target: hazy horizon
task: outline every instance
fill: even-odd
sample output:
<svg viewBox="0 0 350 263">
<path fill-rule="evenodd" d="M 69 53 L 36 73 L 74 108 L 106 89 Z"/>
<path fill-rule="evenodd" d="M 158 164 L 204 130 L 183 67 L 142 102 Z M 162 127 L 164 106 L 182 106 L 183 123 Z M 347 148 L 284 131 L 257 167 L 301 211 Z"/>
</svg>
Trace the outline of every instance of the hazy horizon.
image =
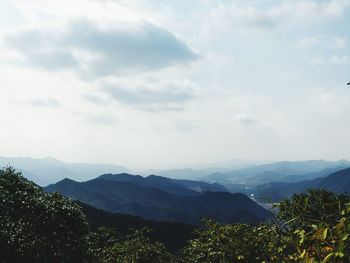
<svg viewBox="0 0 350 263">
<path fill-rule="evenodd" d="M 197 1 L 111 0 L 46 1 L 42 0 L 2 0 L 0 4 L 0 146 L 0 156 L 30 156 L 36 158 L 50 156 L 67 162 L 112 163 L 136 169 L 166 169 L 183 167 L 193 164 L 214 163 L 238 159 L 245 160 L 331 160 L 350 159 L 350 121 L 350 88 L 346 84 L 350 79 L 350 25 L 350 0 L 332 0 L 326 1 L 306 0 Z"/>
<path fill-rule="evenodd" d="M 38 161 L 57 162 L 61 162 L 64 164 L 75 164 L 98 165 L 107 165 L 118 166 L 126 169 L 120 172 L 129 172 L 136 173 L 138 172 L 148 176 L 147 172 L 158 171 L 176 170 L 189 169 L 197 170 L 216 169 L 224 169 L 233 170 L 240 169 L 240 167 L 258 166 L 266 164 L 272 164 L 284 162 L 298 163 L 299 162 L 321 161 L 330 162 L 339 162 L 344 161 L 349 162 L 349 160 L 343 158 L 341 159 L 311 159 L 289 160 L 260 160 L 238 159 L 224 160 L 216 162 L 200 163 L 189 163 L 177 166 L 172 166 L 166 167 L 162 166 L 154 167 L 130 167 L 120 162 L 112 163 L 95 162 L 73 161 L 73 162 L 58 158 L 50 156 L 41 157 L 23 156 L 6 156 L 0 155 L 0 159 L 36 160 Z M 16 166 L 9 162 L 8 165 L 16 167 Z M 217 170 L 218 173 L 221 170 Z"/>
</svg>

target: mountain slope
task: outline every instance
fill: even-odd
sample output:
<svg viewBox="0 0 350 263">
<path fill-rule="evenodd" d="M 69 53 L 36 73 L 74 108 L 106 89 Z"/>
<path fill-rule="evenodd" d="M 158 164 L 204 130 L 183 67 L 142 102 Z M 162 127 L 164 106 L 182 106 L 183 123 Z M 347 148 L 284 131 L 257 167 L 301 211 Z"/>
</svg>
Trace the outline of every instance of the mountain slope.
<svg viewBox="0 0 350 263">
<path fill-rule="evenodd" d="M 326 177 L 322 177 L 312 180 L 308 180 L 294 183 L 274 182 L 255 187 L 253 191 L 257 199 L 270 199 L 273 201 L 277 201 L 285 197 L 288 197 L 295 193 L 299 193 L 304 192 L 308 189 L 313 189 L 315 188 L 328 190 L 334 192 L 338 194 L 350 192 L 350 167 L 336 172 L 331 174 Z"/>
<path fill-rule="evenodd" d="M 232 183 L 243 183 L 260 184 L 273 181 L 286 182 L 294 182 L 307 179 L 313 179 L 321 176 L 325 176 L 330 173 L 350 167 L 350 162 L 343 160 L 332 162 L 333 161 L 315 160 L 308 160 L 310 161 L 290 162 L 286 161 L 267 164 L 232 171 L 224 173 L 215 173 L 205 177 L 204 180 L 210 182 L 217 182 L 225 185 Z"/>
<path fill-rule="evenodd" d="M 133 183 L 140 186 L 147 187 L 155 187 L 171 193 L 187 196 L 188 195 L 196 195 L 200 192 L 211 191 L 221 192 L 228 191 L 224 186 L 217 184 L 211 184 L 199 181 L 183 180 L 172 179 L 164 177 L 153 175 L 148 176 L 144 177 L 137 175 L 132 175 L 125 173 L 120 174 L 105 174 L 98 177 L 98 178 L 118 182 L 128 182 Z"/>
<path fill-rule="evenodd" d="M 243 194 L 233 194 L 225 192 L 207 192 L 200 194 L 185 196 L 167 192 L 158 188 L 152 187 L 145 187 L 129 182 L 119 182 L 97 178 L 95 179 L 81 183 L 66 179 L 45 188 L 48 192 L 59 192 L 68 197 L 79 200 L 83 202 L 104 210 L 112 212 L 125 213 L 140 216 L 146 219 L 155 220 L 174 221 L 192 224 L 198 224 L 202 218 L 207 217 L 212 218 L 225 223 L 242 222 L 249 223 L 257 223 L 270 215 L 267 211 Z"/>
<path fill-rule="evenodd" d="M 85 214 L 88 221 L 92 227 L 99 227 L 103 226 L 115 228 L 120 234 L 126 234 L 135 229 L 149 228 L 152 230 L 149 234 L 151 240 L 161 242 L 172 252 L 177 252 L 184 246 L 186 242 L 192 238 L 195 227 L 187 224 L 172 222 L 152 221 L 143 219 L 140 217 L 124 214 L 107 212 L 86 204 L 79 202 L 78 203 L 82 208 L 83 213 Z"/>
</svg>

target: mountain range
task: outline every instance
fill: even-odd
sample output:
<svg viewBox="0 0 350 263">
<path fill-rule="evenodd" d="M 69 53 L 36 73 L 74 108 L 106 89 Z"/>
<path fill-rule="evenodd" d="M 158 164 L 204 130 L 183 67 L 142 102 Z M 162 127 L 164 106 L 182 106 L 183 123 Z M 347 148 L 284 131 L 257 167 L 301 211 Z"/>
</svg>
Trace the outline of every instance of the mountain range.
<svg viewBox="0 0 350 263">
<path fill-rule="evenodd" d="M 183 180 L 167 179 L 163 177 L 155 176 L 150 176 L 146 178 L 125 174 L 106 174 L 97 178 L 84 182 L 77 182 L 69 179 L 65 179 L 57 183 L 45 187 L 45 190 L 51 192 L 59 192 L 64 195 L 104 210 L 112 212 L 124 213 L 139 216 L 146 219 L 153 220 L 173 221 L 197 225 L 199 224 L 202 218 L 212 218 L 223 223 L 227 223 L 242 222 L 255 224 L 265 219 L 270 215 L 267 211 L 243 194 L 237 193 L 233 194 L 228 192 L 216 192 L 212 190 L 220 190 L 221 186 L 202 183 L 196 184 L 187 180 Z M 210 191 L 196 191 L 191 189 L 193 187 L 198 190 L 198 186 L 202 189 L 210 189 Z"/>
<path fill-rule="evenodd" d="M 300 193 L 304 192 L 308 189 L 323 189 L 334 192 L 338 194 L 346 193 L 350 193 L 350 167 L 336 172 L 329 175 L 325 177 L 321 177 L 311 180 L 306 180 L 292 183 L 280 182 L 272 182 L 262 185 L 260 185 L 252 189 L 254 193 L 256 199 L 264 201 L 269 200 L 275 202 L 290 196 L 295 193 Z"/>
<path fill-rule="evenodd" d="M 110 164 L 101 164 L 79 163 L 67 163 L 54 158 L 49 157 L 40 159 L 36 158 L 26 157 L 13 158 L 9 157 L 0 157 L 0 167 L 11 166 L 15 167 L 19 171 L 21 171 L 24 176 L 30 180 L 41 186 L 44 186 L 56 182 L 65 178 L 70 178 L 79 181 L 91 179 L 95 177 L 99 174 L 108 173 L 113 172 L 111 173 L 129 172 L 126 167 Z"/>
<path fill-rule="evenodd" d="M 203 181 L 211 183 L 219 183 L 233 192 L 241 192 L 245 190 L 246 186 L 256 185 L 268 183 L 273 181 L 284 182 L 293 182 L 327 176 L 331 173 L 345 168 L 350 167 L 350 162 L 344 160 L 336 161 L 314 160 L 294 162 L 273 162 L 269 163 L 256 161 L 234 160 L 229 162 L 215 163 L 203 167 L 179 169 L 167 170 L 154 170 L 140 171 L 139 173 L 143 175 L 148 174 L 155 174 L 176 179 Z M 69 178 L 76 181 L 84 181 L 95 178 L 98 174 L 117 173 L 127 173 L 131 171 L 124 166 L 109 164 L 68 163 L 49 157 L 40 159 L 27 157 L 16 158 L 4 157 L 0 157 L 0 166 L 13 166 L 18 170 L 22 172 L 24 176 L 42 186 L 54 183 L 65 178 Z"/>
<path fill-rule="evenodd" d="M 117 182 L 128 182 L 133 183 L 140 186 L 147 187 L 152 187 L 159 188 L 168 192 L 181 195 L 196 195 L 196 192 L 214 191 L 215 192 L 227 192 L 228 190 L 227 188 L 219 184 L 215 183 L 209 183 L 198 181 L 190 180 L 174 179 L 168 178 L 161 176 L 152 175 L 145 177 L 138 175 L 132 175 L 125 173 L 120 174 L 105 174 L 98 177 L 98 178 L 112 181 Z"/>
<path fill-rule="evenodd" d="M 346 160 L 333 161 L 317 160 L 310 160 L 306 161 L 300 161 L 294 162 L 286 161 L 260 165 L 231 171 L 223 173 L 218 172 L 205 176 L 201 180 L 209 182 L 216 182 L 229 187 L 230 184 L 245 184 L 256 185 L 263 184 L 274 181 L 285 182 L 295 182 L 307 179 L 313 179 L 319 177 L 326 176 L 333 172 L 350 167 L 350 162 Z"/>
</svg>

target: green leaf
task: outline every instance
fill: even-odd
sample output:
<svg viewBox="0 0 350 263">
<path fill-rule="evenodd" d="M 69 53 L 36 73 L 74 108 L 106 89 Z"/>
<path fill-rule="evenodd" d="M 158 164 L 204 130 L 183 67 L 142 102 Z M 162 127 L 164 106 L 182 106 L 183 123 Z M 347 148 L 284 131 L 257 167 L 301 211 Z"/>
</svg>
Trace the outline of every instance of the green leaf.
<svg viewBox="0 0 350 263">
<path fill-rule="evenodd" d="M 328 230 L 328 228 L 325 228 L 323 232 L 322 238 L 324 239 L 322 240 L 325 240 L 327 236 Z"/>
<path fill-rule="evenodd" d="M 334 255 L 333 251 L 332 253 L 328 254 L 324 259 L 322 262 L 323 263 L 329 262 L 329 261 Z"/>
</svg>

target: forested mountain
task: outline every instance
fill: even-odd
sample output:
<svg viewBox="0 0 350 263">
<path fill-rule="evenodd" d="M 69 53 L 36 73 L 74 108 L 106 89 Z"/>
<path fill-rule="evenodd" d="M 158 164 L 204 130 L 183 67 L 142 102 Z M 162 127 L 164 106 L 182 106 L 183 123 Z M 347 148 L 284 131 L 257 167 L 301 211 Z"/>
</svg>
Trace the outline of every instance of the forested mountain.
<svg viewBox="0 0 350 263">
<path fill-rule="evenodd" d="M 147 187 L 154 187 L 159 188 L 167 192 L 173 193 L 181 195 L 195 195 L 199 192 L 211 191 L 220 192 L 224 192 L 229 190 L 222 185 L 215 183 L 207 183 L 198 181 L 188 180 L 180 180 L 168 178 L 160 176 L 152 175 L 144 177 L 137 175 L 133 175 L 125 173 L 120 174 L 105 174 L 98 177 L 102 179 L 109 180 L 117 182 L 130 182 L 140 186 Z"/>
<path fill-rule="evenodd" d="M 278 201 L 295 193 L 300 193 L 304 192 L 308 189 L 324 189 L 338 194 L 350 192 L 350 167 L 336 172 L 331 174 L 326 177 L 322 177 L 311 180 L 307 180 L 293 183 L 277 182 L 273 182 L 259 186 L 254 188 L 255 197 L 258 199 L 262 199 L 274 201 Z"/>
<path fill-rule="evenodd" d="M 233 194 L 226 192 L 207 192 L 201 193 L 183 188 L 183 193 L 172 187 L 170 192 L 156 187 L 150 187 L 146 184 L 132 183 L 129 181 L 116 181 L 97 178 L 92 180 L 80 183 L 69 179 L 65 179 L 55 184 L 47 186 L 45 190 L 49 192 L 58 192 L 71 198 L 76 199 L 101 209 L 112 212 L 125 213 L 140 216 L 146 219 L 157 220 L 174 221 L 192 224 L 198 224 L 202 218 L 207 217 L 215 219 L 220 222 L 231 223 L 236 222 L 253 223 L 257 223 L 267 218 L 269 214 L 267 211 L 243 194 Z M 189 194 L 185 195 L 186 190 Z"/>
<path fill-rule="evenodd" d="M 184 185 L 196 191 L 226 191 L 228 190 L 220 186 L 199 184 L 192 185 L 187 179 L 212 183 L 219 183 L 227 188 L 231 191 L 244 191 L 244 184 L 255 185 L 268 183 L 273 181 L 286 182 L 294 182 L 326 176 L 333 172 L 350 167 L 350 162 L 343 160 L 338 161 L 310 160 L 312 161 L 291 162 L 285 161 L 259 165 L 250 164 L 247 162 L 237 165 L 198 169 L 193 169 L 155 170 L 154 174 L 166 177 L 169 184 L 170 178 L 183 179 L 182 182 L 176 180 L 176 183 Z M 68 163 L 49 157 L 40 159 L 27 157 L 20 158 L 0 157 L 0 166 L 3 167 L 10 165 L 15 167 L 20 171 L 29 179 L 42 186 L 54 183 L 65 178 L 69 178 L 76 181 L 84 181 L 92 179 L 101 174 L 117 174 L 130 172 L 128 168 L 122 166 L 110 164 Z M 160 182 L 160 177 L 155 179 Z M 152 181 L 150 177 L 147 181 Z"/>
<path fill-rule="evenodd" d="M 146 220 L 140 217 L 124 214 L 108 212 L 80 202 L 77 203 L 81 207 L 83 212 L 86 216 L 87 220 L 92 227 L 104 227 L 115 228 L 118 233 L 125 235 L 137 229 L 149 228 L 152 231 L 148 234 L 151 240 L 161 242 L 172 252 L 178 252 L 186 243 L 189 240 L 193 237 L 194 226 L 186 224 L 175 222 L 156 221 Z"/>
<path fill-rule="evenodd" d="M 251 160 L 246 160 L 234 159 L 234 160 L 218 162 L 209 163 L 205 164 L 190 166 L 186 168 L 171 169 L 165 170 L 152 170 L 144 171 L 148 174 L 155 174 L 169 178 L 179 179 L 202 180 L 206 176 L 218 172 L 223 173 L 235 170 L 251 167 L 264 164 L 272 162 L 265 161 Z"/>
</svg>

